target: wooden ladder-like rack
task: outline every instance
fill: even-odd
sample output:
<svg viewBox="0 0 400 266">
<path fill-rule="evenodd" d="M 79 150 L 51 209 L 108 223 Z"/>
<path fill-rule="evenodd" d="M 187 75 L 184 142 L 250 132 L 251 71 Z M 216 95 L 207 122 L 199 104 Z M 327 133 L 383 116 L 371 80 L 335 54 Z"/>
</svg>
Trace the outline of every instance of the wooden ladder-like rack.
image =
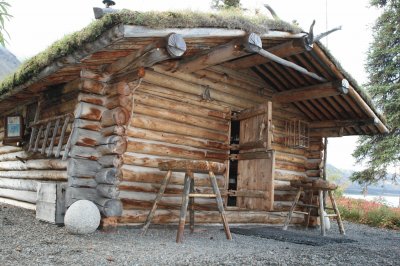
<svg viewBox="0 0 400 266">
<path fill-rule="evenodd" d="M 54 154 L 55 158 L 59 158 L 61 153 L 62 148 L 68 125 L 73 119 L 73 115 L 69 113 L 69 114 L 62 115 L 41 120 L 31 123 L 30 126 L 32 129 L 28 148 L 28 152 L 38 153 L 39 151 L 42 155 L 46 155 L 47 157 L 51 157 L 55 143 L 60 128 L 61 126 L 61 132 L 59 136 L 58 144 L 56 150 Z M 66 160 L 70 147 L 70 137 L 69 137 L 66 144 L 65 149 L 62 160 Z M 43 135 L 43 140 L 41 146 L 39 145 L 42 138 Z M 53 127 L 52 134 L 51 131 L 52 125 Z"/>
</svg>

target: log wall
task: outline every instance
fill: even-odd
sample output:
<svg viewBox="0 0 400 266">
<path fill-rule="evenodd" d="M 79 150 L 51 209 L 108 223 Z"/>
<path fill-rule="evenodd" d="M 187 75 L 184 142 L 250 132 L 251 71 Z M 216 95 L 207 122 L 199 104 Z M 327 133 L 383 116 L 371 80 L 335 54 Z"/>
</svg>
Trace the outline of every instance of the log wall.
<svg viewBox="0 0 400 266">
<path fill-rule="evenodd" d="M 115 219 L 105 219 L 103 223 L 141 223 L 145 220 L 165 173 L 157 169 L 157 163 L 170 159 L 182 159 L 209 160 L 228 163 L 230 128 L 230 113 L 260 104 L 271 98 L 271 91 L 265 88 L 262 81 L 249 71 L 239 72 L 217 67 L 199 71 L 191 74 L 168 71 L 167 66 L 157 65 L 151 69 L 147 69 L 144 78 L 131 97 L 123 97 L 120 104 L 132 114 L 126 133 L 127 137 L 127 152 L 123 153 L 122 181 L 118 186 L 123 207 L 122 216 Z M 279 136 L 281 130 L 279 123 L 293 117 L 303 117 L 299 111 L 293 107 L 276 104 L 272 112 L 274 124 L 276 118 L 276 138 L 272 148 L 277 150 L 274 212 L 254 211 L 246 211 L 233 208 L 227 211 L 230 222 L 243 223 L 282 223 L 287 210 L 295 194 L 289 186 L 289 180 L 307 177 L 306 166 L 308 159 L 308 150 L 287 149 Z M 170 184 L 165 191 L 167 195 L 160 201 L 154 223 L 168 223 L 177 221 L 183 186 L 184 173 L 174 173 Z M 219 222 L 214 200 L 204 199 L 196 199 L 196 222 Z M 210 188 L 206 175 L 197 174 L 196 183 L 199 193 L 210 193 Z M 217 178 L 223 194 L 227 192 L 227 173 Z M 296 216 L 293 222 L 300 222 L 303 216 Z M 210 97 L 206 97 L 206 91 Z M 313 170 L 313 164 L 309 170 Z"/>
<path fill-rule="evenodd" d="M 1 118 L 0 135 L 0 198 L 6 199 L 5 202 L 23 207 L 35 208 L 37 197 L 38 182 L 67 182 L 67 161 L 62 161 L 61 158 L 54 158 L 59 143 L 61 128 L 58 130 L 54 143 L 50 158 L 40 154 L 44 136 L 39 139 L 38 153 L 27 153 L 24 148 L 4 145 L 2 143 L 4 136 L 4 127 L 3 123 L 4 117 Z M 54 97 L 46 97 L 45 94 L 51 94 L 52 87 L 41 93 L 42 97 L 41 109 L 39 113 L 39 119 L 50 119 L 56 116 L 72 113 L 76 103 L 76 95 L 78 88 L 73 82 L 62 87 Z M 19 106 L 14 109 L 7 114 L 22 114 L 26 119 L 28 106 Z M 69 123 L 66 130 L 66 135 L 63 142 L 61 152 L 61 157 L 64 153 L 65 145 L 71 131 L 72 123 Z M 54 122 L 49 131 L 53 132 Z M 26 135 L 27 143 L 30 136 Z M 47 148 L 44 153 L 47 154 Z"/>
</svg>

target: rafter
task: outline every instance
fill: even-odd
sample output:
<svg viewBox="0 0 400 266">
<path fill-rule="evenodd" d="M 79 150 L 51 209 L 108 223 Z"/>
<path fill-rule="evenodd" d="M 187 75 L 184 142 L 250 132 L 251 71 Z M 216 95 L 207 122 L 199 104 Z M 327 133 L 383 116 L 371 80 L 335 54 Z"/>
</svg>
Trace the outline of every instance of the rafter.
<svg viewBox="0 0 400 266">
<path fill-rule="evenodd" d="M 273 94 L 272 98 L 274 102 L 286 103 L 303 101 L 313 99 L 321 98 L 343 94 L 347 94 L 349 89 L 349 84 L 347 80 L 343 79 L 338 81 L 330 82 L 299 88 L 297 89 L 284 91 Z"/>
<path fill-rule="evenodd" d="M 235 39 L 225 44 L 223 44 L 213 48 L 206 52 L 183 60 L 176 65 L 176 70 L 183 72 L 189 73 L 194 72 L 198 70 L 204 69 L 211 66 L 217 65 L 230 60 L 244 56 L 255 51 L 254 47 L 255 48 L 262 48 L 261 40 L 259 36 L 253 33 L 252 33 L 243 37 Z"/>
<path fill-rule="evenodd" d="M 368 119 L 360 119 L 338 120 L 334 120 L 318 121 L 310 122 L 310 127 L 311 129 L 318 128 L 331 128 L 352 127 L 356 127 L 372 125 L 376 125 L 380 122 L 376 119 L 372 118 Z"/>
</svg>

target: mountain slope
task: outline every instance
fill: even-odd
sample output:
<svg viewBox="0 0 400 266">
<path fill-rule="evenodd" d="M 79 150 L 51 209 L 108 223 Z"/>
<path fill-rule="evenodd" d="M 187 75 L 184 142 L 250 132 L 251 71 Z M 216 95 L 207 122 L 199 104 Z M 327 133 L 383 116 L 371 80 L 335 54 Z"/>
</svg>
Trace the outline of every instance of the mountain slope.
<svg viewBox="0 0 400 266">
<path fill-rule="evenodd" d="M 15 55 L 14 55 L 9 51 L 5 48 L 0 45 L 0 80 L 4 78 L 6 76 L 11 73 L 20 65 L 20 61 L 17 59 Z"/>
</svg>

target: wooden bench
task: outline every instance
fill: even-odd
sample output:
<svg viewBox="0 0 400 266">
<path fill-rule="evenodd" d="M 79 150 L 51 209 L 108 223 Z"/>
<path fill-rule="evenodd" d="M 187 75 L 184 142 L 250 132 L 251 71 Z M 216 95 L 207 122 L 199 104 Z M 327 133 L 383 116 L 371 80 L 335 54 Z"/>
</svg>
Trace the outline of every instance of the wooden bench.
<svg viewBox="0 0 400 266">
<path fill-rule="evenodd" d="M 333 194 L 333 190 L 337 189 L 337 185 L 321 179 L 315 179 L 307 178 L 303 180 L 290 181 L 292 187 L 298 188 L 298 191 L 290 210 L 286 218 L 284 225 L 283 230 L 287 230 L 287 228 L 291 220 L 293 213 L 298 213 L 302 214 L 307 215 L 306 227 L 308 227 L 309 223 L 311 208 L 315 208 L 319 209 L 319 213 L 321 229 L 321 233 L 324 237 L 326 234 L 324 219 L 326 217 L 335 217 L 338 223 L 340 234 L 345 234 L 345 232 L 339 211 L 335 200 Z M 324 214 L 324 203 L 323 196 L 324 192 L 327 192 L 331 201 L 332 207 L 334 214 Z M 306 192 L 311 192 L 310 202 L 307 204 L 298 204 L 299 199 L 303 191 Z M 312 204 L 314 192 L 318 192 L 319 205 L 314 205 Z M 295 207 L 298 205 L 308 208 L 308 212 L 299 211 L 295 211 Z"/>
<path fill-rule="evenodd" d="M 172 174 L 172 172 L 185 172 L 184 187 L 182 197 L 182 202 L 179 220 L 179 224 L 176 241 L 177 243 L 182 242 L 188 204 L 190 209 L 190 228 L 192 233 L 194 230 L 194 198 L 215 198 L 217 203 L 218 208 L 227 239 L 231 240 L 232 239 L 228 223 L 226 219 L 223 203 L 216 179 L 215 174 L 222 174 L 225 170 L 225 165 L 221 163 L 205 161 L 177 160 L 170 161 L 159 163 L 159 169 L 167 172 L 163 180 L 159 191 L 152 206 L 142 230 L 142 236 L 146 233 L 156 210 L 158 202 L 160 201 L 168 184 Z M 195 193 L 194 186 L 194 173 L 208 173 L 214 194 L 201 194 Z"/>
</svg>

